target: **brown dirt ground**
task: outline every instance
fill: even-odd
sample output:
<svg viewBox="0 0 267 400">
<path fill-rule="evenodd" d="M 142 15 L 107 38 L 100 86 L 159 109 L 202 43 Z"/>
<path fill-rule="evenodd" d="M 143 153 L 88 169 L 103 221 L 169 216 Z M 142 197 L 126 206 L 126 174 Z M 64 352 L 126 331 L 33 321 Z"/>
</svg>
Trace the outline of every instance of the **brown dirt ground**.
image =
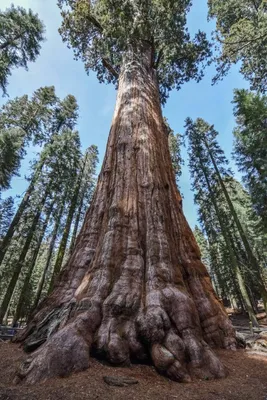
<svg viewBox="0 0 267 400">
<path fill-rule="evenodd" d="M 173 382 L 164 377 L 157 374 L 153 367 L 142 365 L 134 365 L 130 368 L 120 368 L 104 365 L 92 358 L 90 369 L 66 378 L 52 379 L 44 383 L 32 386 L 20 385 L 13 385 L 12 382 L 17 365 L 24 356 L 23 352 L 17 345 L 9 343 L 0 343 L 0 400 L 105 400 L 120 400 L 124 399 L 131 400 L 173 400 L 177 399 L 186 400 L 267 400 L 267 357 L 246 353 L 243 349 L 235 352 L 227 351 L 218 351 L 219 355 L 229 371 L 229 375 L 226 379 L 210 381 L 197 381 L 190 384 L 181 384 Z M 104 375 L 115 376 L 125 376 L 132 377 L 138 380 L 138 384 L 126 387 L 110 387 L 103 380 Z"/>
</svg>

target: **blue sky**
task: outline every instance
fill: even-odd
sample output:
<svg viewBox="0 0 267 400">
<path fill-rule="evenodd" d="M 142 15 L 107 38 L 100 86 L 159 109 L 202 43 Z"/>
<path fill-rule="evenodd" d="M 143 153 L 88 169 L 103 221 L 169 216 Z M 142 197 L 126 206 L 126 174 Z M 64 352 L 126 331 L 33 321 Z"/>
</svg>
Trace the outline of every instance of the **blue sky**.
<svg viewBox="0 0 267 400">
<path fill-rule="evenodd" d="M 12 4 L 30 8 L 37 12 L 46 25 L 46 41 L 42 47 L 41 54 L 36 62 L 29 65 L 29 70 L 18 69 L 14 70 L 9 80 L 8 93 L 10 99 L 25 94 L 31 95 L 33 91 L 42 86 L 55 86 L 57 95 L 62 98 L 71 93 L 77 98 L 80 115 L 77 128 L 79 130 L 83 149 L 92 144 L 98 145 L 100 156 L 100 166 L 103 158 L 116 98 L 116 93 L 112 85 L 99 84 L 94 74 L 86 75 L 82 62 L 73 60 L 73 52 L 64 45 L 57 31 L 61 23 L 61 18 L 55 0 L 13 0 Z M 228 158 L 231 157 L 233 141 L 232 131 L 234 126 L 233 107 L 231 103 L 233 96 L 233 88 L 248 87 L 239 73 L 237 67 L 233 67 L 229 75 L 221 82 L 215 86 L 211 86 L 211 80 L 214 73 L 214 67 L 210 66 L 206 71 L 205 77 L 200 83 L 190 82 L 184 85 L 180 92 L 172 91 L 169 100 L 163 110 L 164 115 L 168 118 L 170 125 L 175 132 L 183 132 L 184 120 L 188 116 L 194 119 L 200 117 L 215 125 L 216 129 L 220 132 L 219 141 Z M 193 0 L 193 6 L 188 18 L 189 30 L 193 33 L 200 29 L 210 34 L 214 27 L 214 22 L 207 22 L 207 0 Z M 191 184 L 186 160 L 180 183 L 181 190 L 184 196 L 183 207 L 186 218 L 193 228 L 197 220 L 197 211 L 193 201 L 193 194 L 190 189 Z M 27 182 L 23 178 L 29 171 L 29 162 L 36 153 L 35 149 L 30 149 L 22 165 L 20 177 L 15 177 L 12 181 L 12 189 L 5 192 L 5 196 L 10 195 L 21 195 L 27 186 Z M 11 2 L 7 0 L 1 0 L 0 6 L 2 10 L 10 6 Z M 233 162 L 230 163 L 238 179 L 240 177 Z M 6 102 L 8 98 L 0 98 L 0 105 Z M 186 159 L 186 151 L 183 150 L 183 155 Z"/>
</svg>

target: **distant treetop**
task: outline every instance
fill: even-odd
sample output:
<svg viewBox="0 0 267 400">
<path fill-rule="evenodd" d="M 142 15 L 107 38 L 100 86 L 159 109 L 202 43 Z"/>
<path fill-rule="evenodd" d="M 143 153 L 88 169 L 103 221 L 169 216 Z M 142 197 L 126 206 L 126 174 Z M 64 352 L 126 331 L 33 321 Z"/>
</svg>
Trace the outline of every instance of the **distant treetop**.
<svg viewBox="0 0 267 400">
<path fill-rule="evenodd" d="M 44 34 L 45 28 L 39 17 L 30 10 L 28 11 L 21 7 L 17 7 L 12 6 L 4 11 L 0 11 L 0 87 L 5 95 L 9 77 L 13 68 L 21 67 L 28 68 L 28 62 L 35 61 L 39 54 L 41 47 L 40 43 L 44 41 Z"/>
</svg>

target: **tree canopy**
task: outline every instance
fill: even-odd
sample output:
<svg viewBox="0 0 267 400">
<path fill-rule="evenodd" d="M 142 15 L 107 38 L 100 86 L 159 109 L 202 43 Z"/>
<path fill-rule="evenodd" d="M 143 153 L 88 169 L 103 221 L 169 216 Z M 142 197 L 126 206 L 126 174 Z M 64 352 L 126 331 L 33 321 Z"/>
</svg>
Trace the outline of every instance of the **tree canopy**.
<svg viewBox="0 0 267 400">
<path fill-rule="evenodd" d="M 216 55 L 217 67 L 217 74 L 214 79 L 215 82 L 220 79 L 229 71 L 231 64 L 240 62 L 241 66 L 240 71 L 246 79 L 250 82 L 251 88 L 265 92 L 267 88 L 267 7 L 266 1 L 258 0 L 208 0 L 209 12 L 209 16 L 216 19 L 216 29 L 214 33 L 214 38 L 217 45 L 218 54 Z"/>
<path fill-rule="evenodd" d="M 74 51 L 75 57 L 83 61 L 87 72 L 91 70 L 95 71 L 100 82 L 111 82 L 116 83 L 121 69 L 124 54 L 132 47 L 136 53 L 141 44 L 151 46 L 152 52 L 151 66 L 157 70 L 162 102 L 165 101 L 169 91 L 174 88 L 179 89 L 181 85 L 191 79 L 199 80 L 203 75 L 203 63 L 210 52 L 210 47 L 205 34 L 199 31 L 191 40 L 186 24 L 186 17 L 191 5 L 190 0 L 176 0 L 171 2 L 167 1 L 150 0 L 145 2 L 140 0 L 135 1 L 129 0 L 120 1 L 102 0 L 95 1 L 81 0 L 58 0 L 63 20 L 60 30 L 63 39 Z"/>
<path fill-rule="evenodd" d="M 44 34 L 45 28 L 38 15 L 21 7 L 17 7 L 12 6 L 4 11 L 0 11 L 0 87 L 5 95 L 8 82 L 8 78 L 11 74 L 11 70 L 15 67 L 23 67 L 27 69 L 29 62 L 36 60 L 40 52 L 41 44 L 44 40 Z"/>
<path fill-rule="evenodd" d="M 18 174 L 18 170 L 20 166 L 20 161 L 24 153 L 23 148 L 23 137 L 20 131 L 15 129 L 11 129 L 9 130 L 0 130 L 0 193 L 2 189 L 8 189 L 10 185 L 10 181 L 13 175 Z"/>
</svg>

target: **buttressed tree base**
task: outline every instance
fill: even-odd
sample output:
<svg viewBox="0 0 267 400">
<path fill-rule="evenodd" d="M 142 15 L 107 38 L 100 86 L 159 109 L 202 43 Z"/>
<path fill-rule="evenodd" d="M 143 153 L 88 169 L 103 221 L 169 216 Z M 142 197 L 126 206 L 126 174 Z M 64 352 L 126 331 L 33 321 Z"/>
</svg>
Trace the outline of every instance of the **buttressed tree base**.
<svg viewBox="0 0 267 400">
<path fill-rule="evenodd" d="M 63 376 L 88 368 L 90 355 L 108 360 L 111 364 L 128 366 L 132 361 L 150 361 L 158 371 L 179 382 L 189 382 L 194 378 L 221 378 L 225 376 L 225 369 L 211 348 L 235 349 L 235 333 L 224 309 L 215 294 L 207 270 L 201 261 L 198 247 L 183 214 L 181 197 L 176 186 L 168 146 L 167 130 L 162 117 L 156 72 L 151 63 L 151 46 L 144 46 L 137 49 L 131 48 L 125 53 L 121 67 L 116 107 L 103 164 L 95 193 L 71 257 L 59 275 L 53 291 L 42 303 L 36 311 L 26 329 L 19 338 L 27 351 L 35 350 L 22 365 L 18 374 L 19 378 L 29 384 L 56 376 Z"/>
</svg>

